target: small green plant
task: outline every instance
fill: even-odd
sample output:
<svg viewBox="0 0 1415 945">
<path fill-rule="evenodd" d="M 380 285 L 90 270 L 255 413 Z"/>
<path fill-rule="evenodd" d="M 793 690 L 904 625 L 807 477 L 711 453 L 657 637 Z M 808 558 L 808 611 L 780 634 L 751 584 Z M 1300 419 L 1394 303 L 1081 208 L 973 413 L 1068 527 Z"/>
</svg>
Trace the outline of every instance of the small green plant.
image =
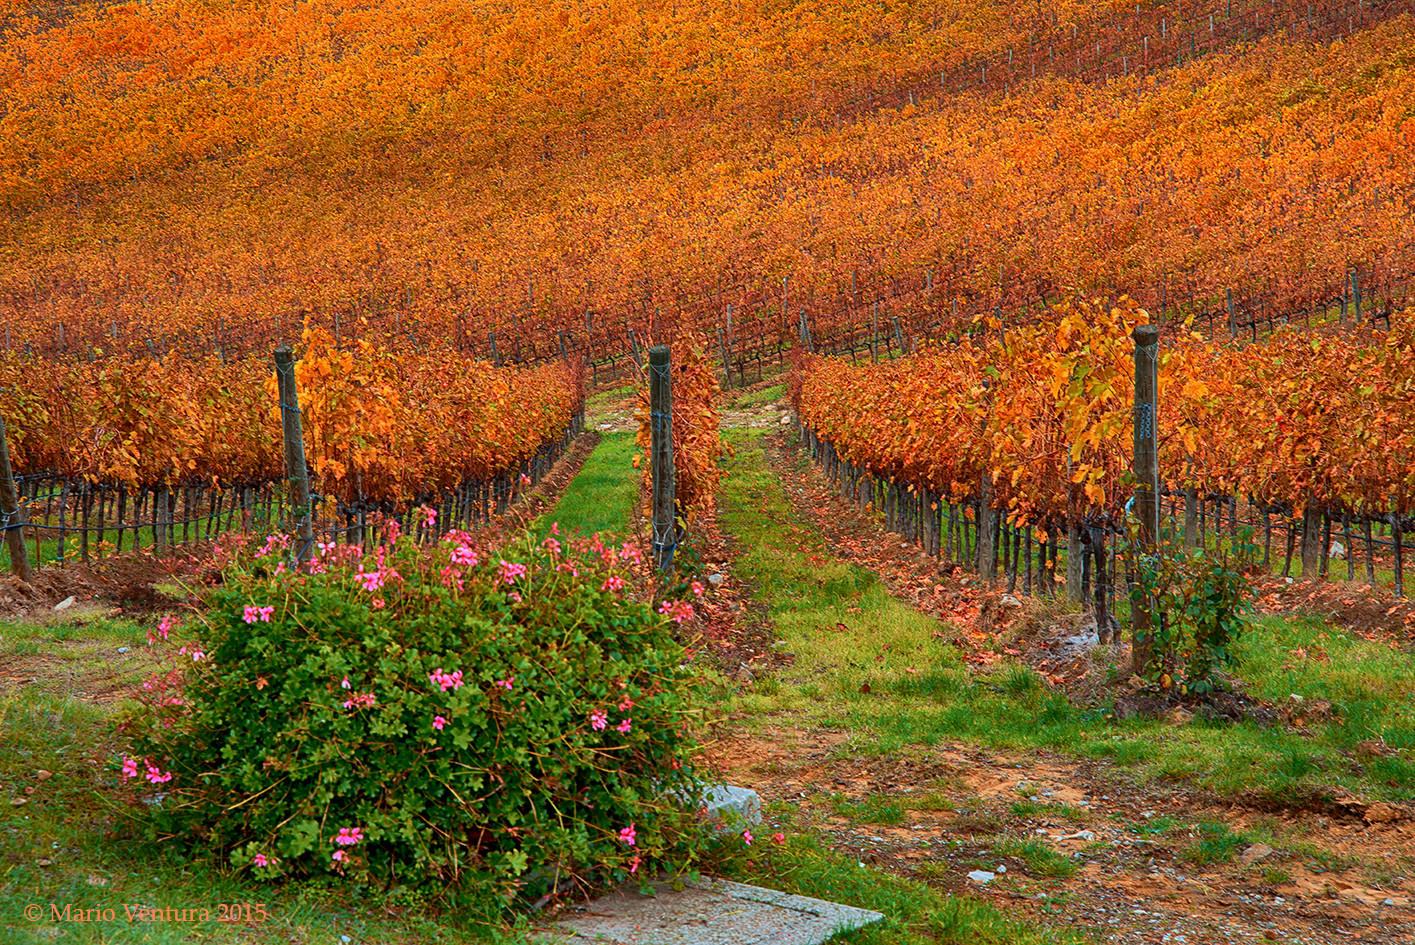
<svg viewBox="0 0 1415 945">
<path fill-rule="evenodd" d="M 260 550 L 237 549 L 193 639 L 176 649 L 180 630 L 167 618 L 150 642 L 175 649 L 176 665 L 147 682 L 147 705 L 125 725 L 134 754 L 124 759 L 121 775 L 154 796 L 139 817 L 153 836 L 168 838 L 257 878 L 329 874 L 413 891 L 465 889 L 485 902 L 540 895 L 567 878 L 582 882 L 641 878 L 652 869 L 687 870 L 708 844 L 695 821 L 701 790 L 692 772 L 694 714 L 688 703 L 689 669 L 671 630 L 688 602 L 663 602 L 658 610 L 625 597 L 623 571 L 640 553 L 588 539 L 562 543 L 555 537 L 481 556 L 462 532 L 424 548 L 389 524 L 381 542 L 369 548 L 322 546 L 309 571 L 279 561 L 289 539 L 273 538 Z"/>
<path fill-rule="evenodd" d="M 992 851 L 1000 856 L 1020 859 L 1025 865 L 1027 872 L 1035 876 L 1062 878 L 1069 877 L 1075 874 L 1076 866 L 1072 859 L 1045 842 L 1035 839 L 1019 840 L 1011 838 L 1002 838 L 994 843 Z"/>
<path fill-rule="evenodd" d="M 1247 616 L 1252 610 L 1252 585 L 1246 575 L 1258 549 L 1252 542 L 1252 528 L 1245 528 L 1213 549 L 1196 548 L 1185 552 L 1168 546 L 1158 554 L 1136 554 L 1136 596 L 1145 595 L 1151 600 L 1155 623 L 1152 627 L 1153 656 L 1146 670 L 1154 682 L 1182 673 L 1181 692 L 1207 693 L 1223 687 L 1218 673 L 1235 663 L 1235 644 L 1247 626 Z"/>
<path fill-rule="evenodd" d="M 1279 868 L 1265 868 L 1263 872 L 1264 881 L 1271 886 L 1280 886 L 1289 884 L 1293 881 L 1292 877 L 1286 870 Z"/>
<path fill-rule="evenodd" d="M 1200 867 L 1229 860 L 1237 850 L 1248 844 L 1249 840 L 1244 834 L 1234 834 L 1226 824 L 1215 822 L 1206 822 L 1199 824 L 1197 831 L 1198 841 L 1180 854 L 1184 860 Z"/>
<path fill-rule="evenodd" d="M 832 807 L 838 815 L 859 823 L 877 824 L 888 826 L 897 826 L 903 823 L 905 816 L 905 811 L 897 798 L 884 795 L 870 795 L 857 802 L 839 796 L 832 798 Z"/>
</svg>

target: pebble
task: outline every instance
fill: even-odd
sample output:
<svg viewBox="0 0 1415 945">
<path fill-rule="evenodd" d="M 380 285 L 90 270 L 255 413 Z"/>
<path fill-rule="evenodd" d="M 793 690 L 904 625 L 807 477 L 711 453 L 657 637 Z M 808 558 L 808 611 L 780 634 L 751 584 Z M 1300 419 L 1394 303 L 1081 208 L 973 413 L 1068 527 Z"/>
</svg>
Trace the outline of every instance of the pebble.
<svg viewBox="0 0 1415 945">
<path fill-rule="evenodd" d="M 995 877 L 994 872 L 983 870 L 975 870 L 967 873 L 967 878 L 980 884 L 984 885 L 992 881 Z"/>
<path fill-rule="evenodd" d="M 119 647 L 117 651 L 119 654 L 123 654 L 129 652 L 129 647 L 123 646 L 125 647 Z"/>
</svg>

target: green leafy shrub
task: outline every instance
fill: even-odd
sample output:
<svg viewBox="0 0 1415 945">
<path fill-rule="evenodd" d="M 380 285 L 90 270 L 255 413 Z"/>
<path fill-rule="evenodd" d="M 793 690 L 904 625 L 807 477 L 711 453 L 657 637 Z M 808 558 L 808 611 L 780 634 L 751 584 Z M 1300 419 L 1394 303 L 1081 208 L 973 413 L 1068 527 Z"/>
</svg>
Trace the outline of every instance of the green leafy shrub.
<svg viewBox="0 0 1415 945">
<path fill-rule="evenodd" d="M 150 816 L 151 830 L 221 856 L 262 878 L 334 873 L 390 887 L 493 890 L 499 897 L 540 895 L 559 881 L 621 880 L 660 868 L 688 870 L 708 840 L 695 821 L 701 797 L 690 763 L 695 751 L 684 650 L 672 637 L 671 623 L 692 613 L 686 601 L 651 607 L 624 597 L 622 572 L 640 553 L 578 540 L 567 548 L 555 537 L 482 557 L 459 532 L 427 548 L 397 536 L 395 523 L 383 543 L 363 554 L 356 548 L 323 545 L 310 573 L 294 573 L 278 560 L 283 538 L 237 554 L 207 602 L 200 639 L 176 651 L 185 667 L 149 681 L 147 705 L 126 723 L 135 749 L 123 772 L 166 793 Z"/>
<path fill-rule="evenodd" d="M 1247 574 L 1257 548 L 1251 543 L 1251 529 L 1245 529 L 1210 552 L 1198 547 L 1187 552 L 1168 548 L 1157 556 L 1137 555 L 1136 588 L 1151 597 L 1158 626 L 1153 628 L 1156 658 L 1149 668 L 1154 679 L 1175 672 L 1181 666 L 1186 691 L 1209 692 L 1222 687 L 1220 671 L 1235 662 L 1234 644 L 1249 625 L 1247 618 L 1252 610 L 1253 589 Z"/>
</svg>

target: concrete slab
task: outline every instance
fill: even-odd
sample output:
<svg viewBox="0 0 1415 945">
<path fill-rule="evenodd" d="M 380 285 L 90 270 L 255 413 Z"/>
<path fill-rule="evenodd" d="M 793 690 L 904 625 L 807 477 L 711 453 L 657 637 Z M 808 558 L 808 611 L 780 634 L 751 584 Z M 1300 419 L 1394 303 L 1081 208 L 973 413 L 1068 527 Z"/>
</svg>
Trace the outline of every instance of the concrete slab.
<svg viewBox="0 0 1415 945">
<path fill-rule="evenodd" d="M 706 801 L 709 821 L 722 819 L 725 813 L 735 815 L 735 819 L 751 826 L 759 825 L 762 821 L 761 804 L 760 797 L 755 790 L 723 784 L 708 786 Z"/>
<path fill-rule="evenodd" d="M 627 886 L 564 915 L 555 925 L 551 940 L 564 945 L 586 945 L 592 943 L 623 945 L 821 945 L 840 932 L 857 929 L 884 919 L 881 913 L 719 879 L 706 879 L 676 892 L 666 883 L 654 884 L 656 896 L 642 896 L 635 887 Z"/>
</svg>

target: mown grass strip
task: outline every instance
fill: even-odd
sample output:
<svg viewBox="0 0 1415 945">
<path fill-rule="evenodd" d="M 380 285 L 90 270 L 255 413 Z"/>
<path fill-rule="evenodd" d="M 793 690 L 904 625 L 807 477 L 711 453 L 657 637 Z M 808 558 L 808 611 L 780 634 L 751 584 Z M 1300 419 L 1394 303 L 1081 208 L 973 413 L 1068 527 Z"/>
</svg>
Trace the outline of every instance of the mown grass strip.
<svg viewBox="0 0 1415 945">
<path fill-rule="evenodd" d="M 539 517 L 530 530 L 540 540 L 546 536 L 552 523 L 558 523 L 562 533 L 597 534 L 620 541 L 628 537 L 634 503 L 637 499 L 639 471 L 631 465 L 637 449 L 634 433 L 605 433 L 552 511 Z"/>
<path fill-rule="evenodd" d="M 873 574 L 834 558 L 810 523 L 800 522 L 763 450 L 760 431 L 728 431 L 736 450 L 721 497 L 721 523 L 739 545 L 738 574 L 750 582 L 797 662 L 751 691 L 737 691 L 728 705 L 747 725 L 765 727 L 785 716 L 854 732 L 853 750 L 861 754 L 893 754 L 905 746 L 959 739 L 1003 750 L 1048 749 L 1110 760 L 1142 776 L 1181 781 L 1229 795 L 1251 790 L 1276 800 L 1295 802 L 1338 784 L 1374 799 L 1415 799 L 1415 772 L 1407 749 L 1415 738 L 1415 669 L 1407 655 L 1311 622 L 1263 619 L 1239 647 L 1238 674 L 1257 695 L 1284 702 L 1290 693 L 1328 698 L 1339 708 L 1333 721 L 1314 720 L 1306 729 L 1197 720 L 1181 727 L 1145 719 L 1116 720 L 1105 706 L 1078 708 L 1025 665 L 1013 663 L 983 674 L 968 671 L 955 649 L 942 643 L 939 622 L 895 599 Z M 1364 741 L 1377 741 L 1382 751 L 1358 767 L 1348 764 L 1343 753 Z"/>
</svg>

